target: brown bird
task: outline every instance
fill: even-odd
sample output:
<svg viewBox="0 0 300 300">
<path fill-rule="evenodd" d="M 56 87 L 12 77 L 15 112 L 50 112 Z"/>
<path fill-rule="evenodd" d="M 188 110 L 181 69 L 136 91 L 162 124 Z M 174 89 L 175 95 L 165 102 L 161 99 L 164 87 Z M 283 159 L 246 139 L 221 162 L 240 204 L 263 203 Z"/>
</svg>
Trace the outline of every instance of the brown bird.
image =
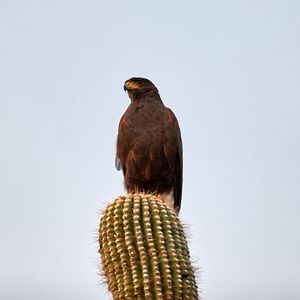
<svg viewBox="0 0 300 300">
<path fill-rule="evenodd" d="M 124 90 L 128 92 L 131 102 L 120 121 L 118 131 L 116 158 L 116 167 L 118 170 L 122 169 L 124 177 L 124 184 L 127 192 L 133 192 L 137 190 L 156 194 L 162 198 L 175 211 L 179 212 L 181 204 L 182 190 L 183 154 L 181 136 L 180 130 L 177 119 L 172 111 L 164 105 L 160 97 L 158 90 L 150 80 L 143 78 L 133 77 L 125 82 L 124 86 Z"/>
</svg>

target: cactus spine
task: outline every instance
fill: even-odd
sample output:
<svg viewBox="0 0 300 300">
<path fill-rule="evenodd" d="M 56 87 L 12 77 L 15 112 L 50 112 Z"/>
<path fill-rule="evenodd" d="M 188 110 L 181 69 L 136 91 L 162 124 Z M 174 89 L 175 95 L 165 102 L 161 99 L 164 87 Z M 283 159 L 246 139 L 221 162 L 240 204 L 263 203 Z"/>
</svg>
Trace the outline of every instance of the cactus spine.
<svg viewBox="0 0 300 300">
<path fill-rule="evenodd" d="M 194 300 L 199 298 L 193 269 L 191 265 L 187 243 L 182 226 L 175 212 L 168 208 L 163 201 L 153 195 L 139 194 L 129 194 L 129 195 L 117 198 L 107 207 L 100 221 L 99 232 L 100 252 L 104 274 L 108 283 L 109 289 L 115 299 L 162 299 L 166 300 L 189 299 Z"/>
</svg>

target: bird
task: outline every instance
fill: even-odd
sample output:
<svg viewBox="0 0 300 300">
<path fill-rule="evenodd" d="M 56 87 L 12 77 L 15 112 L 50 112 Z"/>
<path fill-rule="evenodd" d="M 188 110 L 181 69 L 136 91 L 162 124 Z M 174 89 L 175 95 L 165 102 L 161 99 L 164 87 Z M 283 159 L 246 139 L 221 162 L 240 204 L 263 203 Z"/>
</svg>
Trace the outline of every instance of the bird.
<svg viewBox="0 0 300 300">
<path fill-rule="evenodd" d="M 178 214 L 181 207 L 183 174 L 183 151 L 181 133 L 178 121 L 175 115 L 171 109 L 165 106 L 156 87 L 149 79 L 138 77 L 133 77 L 125 81 L 124 86 L 124 91 L 127 92 L 131 102 L 119 122 L 116 149 L 116 158 L 115 162 L 117 170 L 122 170 L 124 178 L 124 186 L 128 193 L 133 193 L 138 190 L 143 192 L 152 193 L 159 197 L 171 208 Z"/>
</svg>

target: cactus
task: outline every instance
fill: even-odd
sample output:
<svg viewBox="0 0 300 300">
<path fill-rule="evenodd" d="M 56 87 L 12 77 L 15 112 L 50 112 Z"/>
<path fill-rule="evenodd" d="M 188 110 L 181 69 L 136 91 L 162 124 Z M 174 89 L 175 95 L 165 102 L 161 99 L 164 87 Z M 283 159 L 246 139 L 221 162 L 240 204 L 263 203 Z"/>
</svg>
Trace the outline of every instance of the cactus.
<svg viewBox="0 0 300 300">
<path fill-rule="evenodd" d="M 183 299 L 199 299 L 194 273 L 190 260 L 189 252 L 183 228 L 175 212 L 171 209 L 161 200 L 153 195 L 141 194 L 137 193 L 119 197 L 109 204 L 101 218 L 99 229 L 99 239 L 101 260 L 108 287 L 114 299 L 168 299 L 172 300 Z"/>
</svg>

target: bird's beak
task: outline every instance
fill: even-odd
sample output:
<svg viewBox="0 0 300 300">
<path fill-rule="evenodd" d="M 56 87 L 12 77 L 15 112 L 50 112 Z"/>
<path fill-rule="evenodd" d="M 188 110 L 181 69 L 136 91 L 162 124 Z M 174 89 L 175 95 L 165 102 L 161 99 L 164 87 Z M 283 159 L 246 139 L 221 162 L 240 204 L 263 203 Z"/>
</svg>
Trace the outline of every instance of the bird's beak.
<svg viewBox="0 0 300 300">
<path fill-rule="evenodd" d="M 124 88 L 124 91 L 129 91 L 136 90 L 140 88 L 138 84 L 132 81 L 126 81 L 123 88 Z"/>
</svg>

